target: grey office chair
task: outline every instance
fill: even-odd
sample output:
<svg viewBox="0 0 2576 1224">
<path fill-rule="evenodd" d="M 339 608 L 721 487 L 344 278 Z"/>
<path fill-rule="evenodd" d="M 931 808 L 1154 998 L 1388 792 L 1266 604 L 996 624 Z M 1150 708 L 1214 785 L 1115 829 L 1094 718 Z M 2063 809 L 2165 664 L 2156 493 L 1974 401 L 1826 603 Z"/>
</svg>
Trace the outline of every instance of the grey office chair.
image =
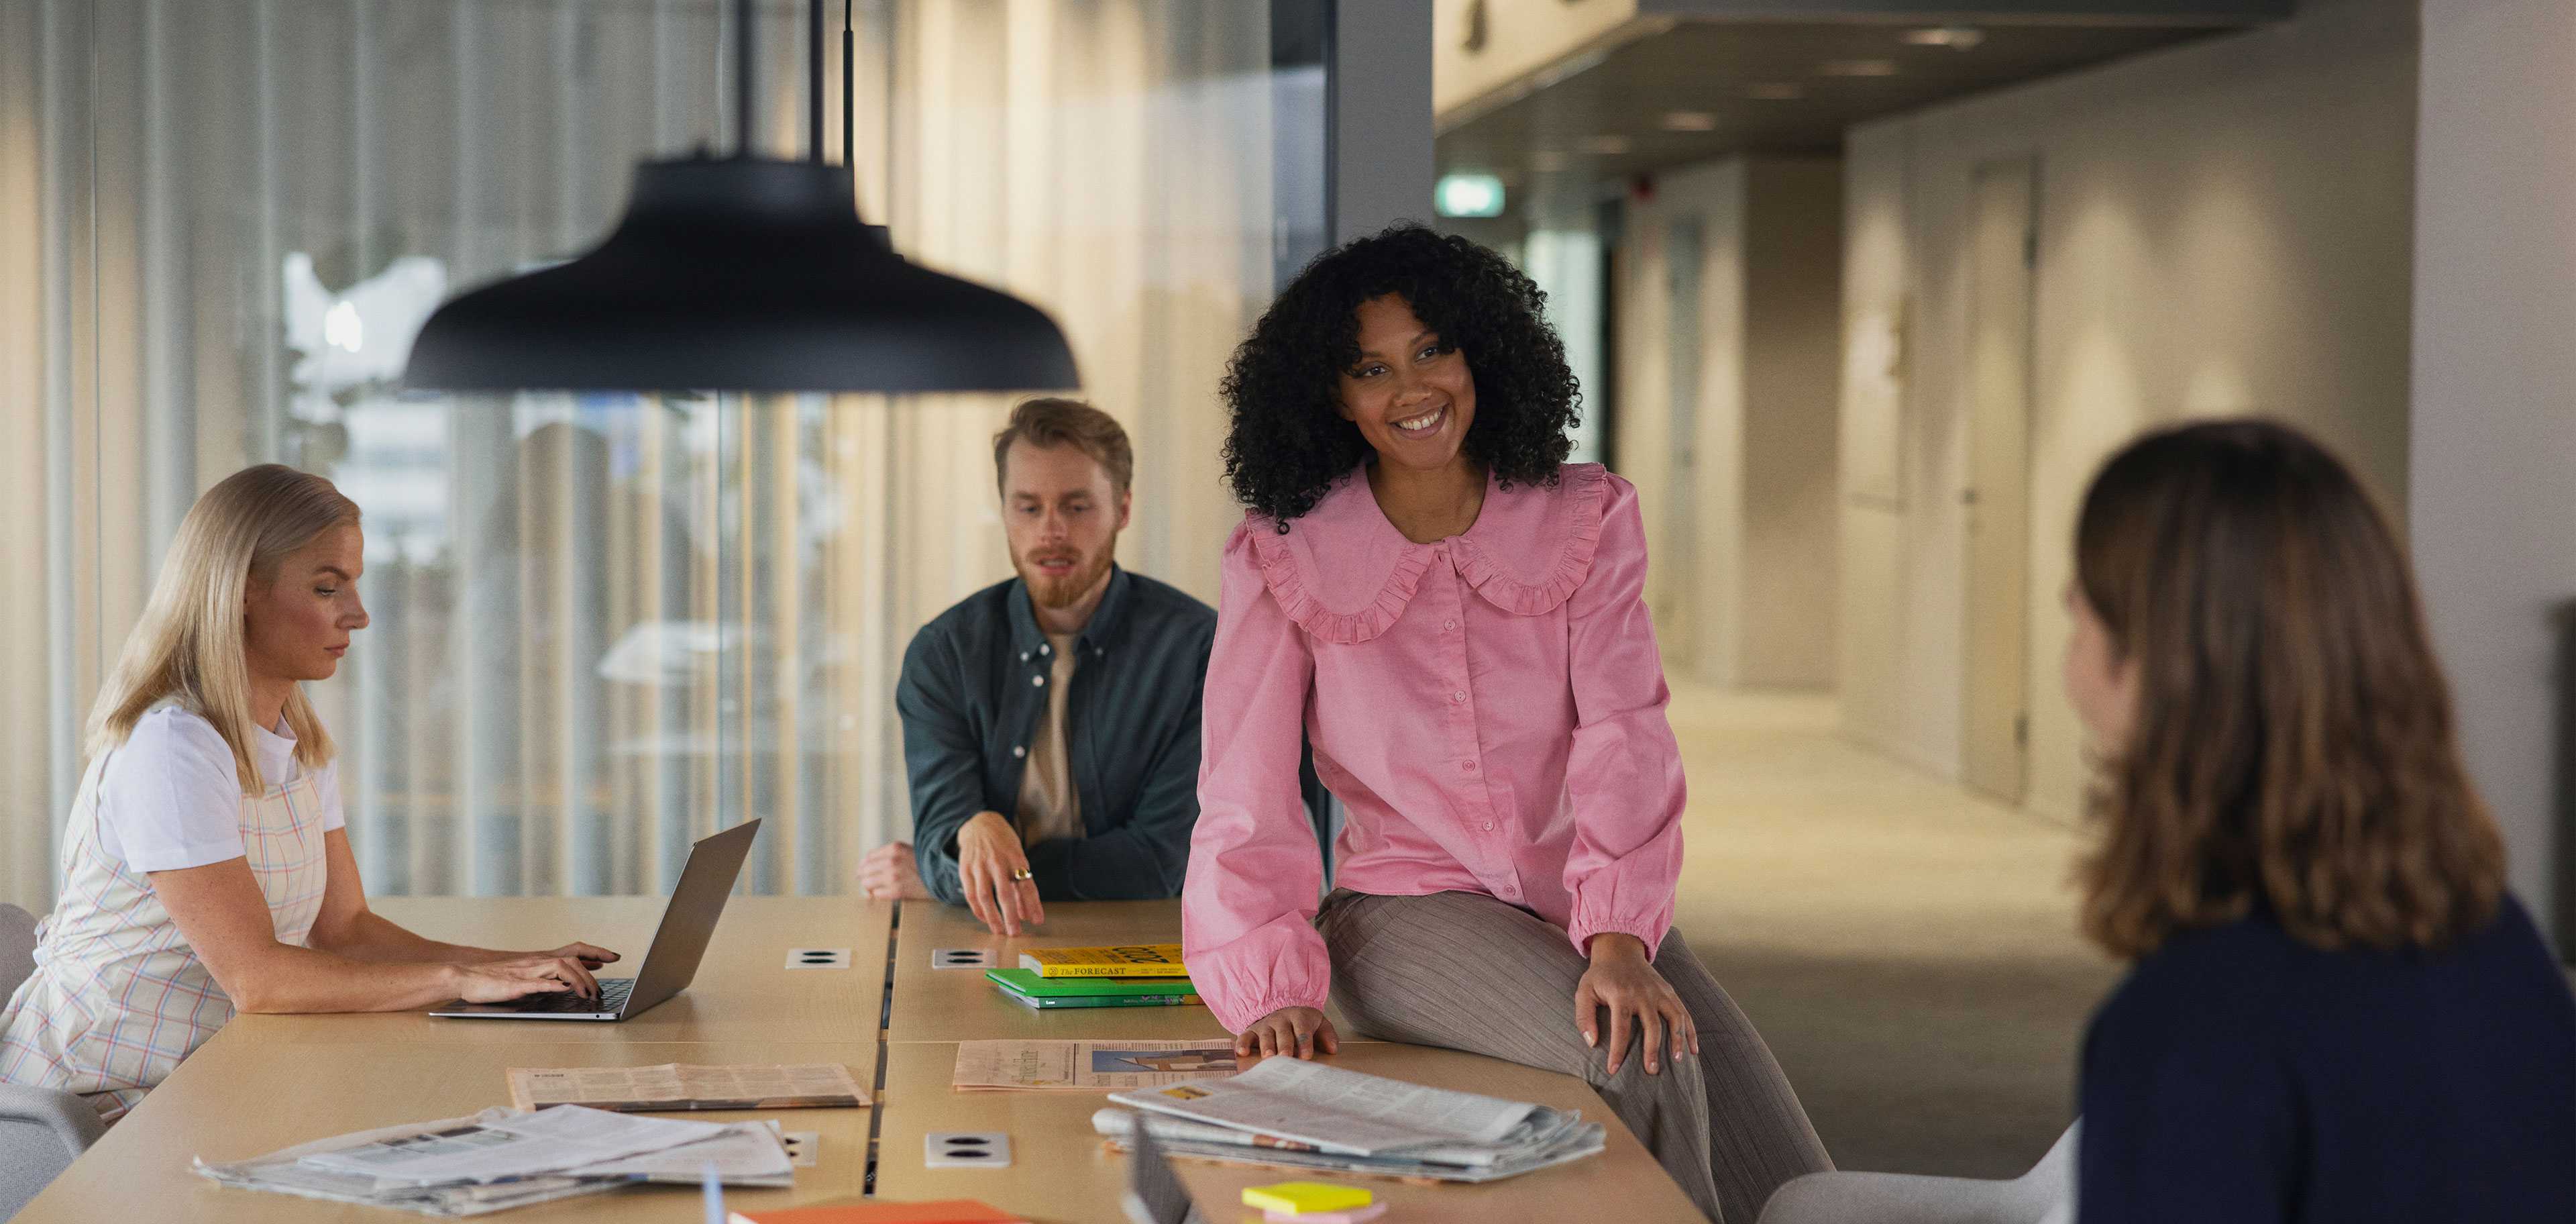
<svg viewBox="0 0 2576 1224">
<path fill-rule="evenodd" d="M 78 1095 L 22 1085 L 0 1084 L 0 1221 L 12 1216 L 103 1134 L 104 1126 L 95 1109 Z M 33 970 L 36 918 L 18 906 L 0 903 L 0 1001 L 9 997 Z"/>
<path fill-rule="evenodd" d="M 2008 1181 L 1874 1173 L 1840 1172 L 1809 1174 L 1786 1183 L 1773 1195 L 1761 1213 L 1759 1224 L 2073 1224 L 2075 1197 L 2075 1157 L 2081 1122 L 2079 1118 L 2027 1174 Z"/>
</svg>

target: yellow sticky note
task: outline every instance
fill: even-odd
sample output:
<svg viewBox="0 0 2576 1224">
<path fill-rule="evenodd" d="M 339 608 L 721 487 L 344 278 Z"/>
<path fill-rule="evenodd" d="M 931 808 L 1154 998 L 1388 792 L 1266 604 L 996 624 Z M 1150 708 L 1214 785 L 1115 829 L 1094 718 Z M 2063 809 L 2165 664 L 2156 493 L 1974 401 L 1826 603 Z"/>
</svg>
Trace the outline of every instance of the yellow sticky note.
<svg viewBox="0 0 2576 1224">
<path fill-rule="evenodd" d="M 1345 1210 L 1368 1206 L 1373 1200 L 1372 1192 L 1363 1188 L 1315 1182 L 1288 1182 L 1247 1188 L 1242 1193 L 1243 1205 L 1281 1213 L 1308 1213 Z"/>
</svg>

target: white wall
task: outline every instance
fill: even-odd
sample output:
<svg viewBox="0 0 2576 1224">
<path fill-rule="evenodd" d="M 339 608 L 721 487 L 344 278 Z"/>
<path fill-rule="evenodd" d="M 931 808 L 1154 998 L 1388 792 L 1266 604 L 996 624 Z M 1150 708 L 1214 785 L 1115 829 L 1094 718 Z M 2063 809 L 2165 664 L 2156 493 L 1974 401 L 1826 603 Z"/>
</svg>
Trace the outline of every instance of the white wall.
<svg viewBox="0 0 2576 1224">
<path fill-rule="evenodd" d="M 1885 352 L 1891 331 L 1903 333 L 1892 385 L 1846 371 L 1841 681 L 1845 726 L 1855 737 L 1955 777 L 1960 764 L 1965 454 L 1964 352 L 1971 173 L 1982 161 L 2035 154 L 2039 168 L 2031 475 L 2030 808 L 2061 817 L 2077 812 L 2083 780 L 2079 732 L 2057 681 L 2072 518 L 2084 484 L 2106 453 L 2143 426 L 2192 416 L 2264 412 L 2306 425 L 2343 453 L 2398 513 L 2405 507 L 2417 19 L 2413 0 L 2306 0 L 2297 19 L 1863 127 L 1847 143 L 1845 351 Z"/>
<path fill-rule="evenodd" d="M 2571 898 L 2566 822 L 2576 798 L 2553 792 L 2553 770 L 2576 770 L 2576 731 L 2560 723 L 2549 681 L 2557 667 L 2550 618 L 2576 599 L 2576 344 L 2568 333 L 2576 301 L 2576 14 L 2565 0 L 2425 0 L 2417 158 L 2411 529 L 2435 642 L 2455 686 L 2469 767 L 2508 837 L 2512 885 L 2564 951 L 2576 945 L 2565 911 Z"/>
<path fill-rule="evenodd" d="M 1651 558 L 1647 595 L 1668 666 L 1716 684 L 1733 683 L 1731 661 L 1739 656 L 1743 625 L 1734 594 L 1743 560 L 1742 454 L 1745 287 L 1742 257 L 1746 162 L 1732 158 L 1661 175 L 1650 200 L 1631 200 L 1623 222 L 1618 269 L 1620 408 L 1615 468 L 1639 487 Z M 1700 346 L 1694 487 L 1681 490 L 1672 426 L 1672 346 L 1686 341 Z M 1685 215 L 1698 217 L 1703 234 L 1698 284 L 1698 335 L 1673 336 L 1671 225 Z M 1673 506 L 1686 494 L 1697 518 L 1687 555 L 1673 529 Z"/>
<path fill-rule="evenodd" d="M 1838 303 L 1842 183 L 1838 162 L 1810 159 L 1731 159 L 1658 176 L 1651 199 L 1632 200 L 1621 228 L 1618 470 L 1639 486 L 1653 557 L 1647 594 L 1669 662 L 1713 683 L 1768 688 L 1825 688 L 1834 677 Z M 1690 540 L 1686 549 L 1672 523 L 1681 479 L 1673 430 L 1672 345 L 1699 346 Z M 1695 337 L 1673 333 L 1671 226 L 1686 215 L 1698 217 L 1702 233 Z"/>
<path fill-rule="evenodd" d="M 1737 598 L 1746 630 L 1736 667 L 1737 683 L 1760 688 L 1828 688 L 1833 683 L 1837 645 L 1832 628 L 1838 589 L 1835 518 L 1842 186 L 1838 161 L 1755 160 L 1748 176 L 1741 259 L 1745 273 L 1743 458 L 1744 561 Z"/>
</svg>

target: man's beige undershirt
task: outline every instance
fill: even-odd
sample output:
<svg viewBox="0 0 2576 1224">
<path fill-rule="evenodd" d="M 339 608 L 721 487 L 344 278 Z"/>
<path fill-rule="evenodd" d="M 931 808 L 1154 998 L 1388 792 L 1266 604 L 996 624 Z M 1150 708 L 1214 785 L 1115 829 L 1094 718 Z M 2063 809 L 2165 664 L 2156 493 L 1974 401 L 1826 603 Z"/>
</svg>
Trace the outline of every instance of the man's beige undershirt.
<svg viewBox="0 0 2576 1224">
<path fill-rule="evenodd" d="M 1049 635 L 1052 661 L 1045 708 L 1030 737 L 1024 775 L 1017 802 L 1017 826 L 1025 847 L 1045 841 L 1083 838 L 1084 834 L 1078 794 L 1072 778 L 1067 743 L 1067 697 L 1076 662 L 1076 637 Z"/>
</svg>

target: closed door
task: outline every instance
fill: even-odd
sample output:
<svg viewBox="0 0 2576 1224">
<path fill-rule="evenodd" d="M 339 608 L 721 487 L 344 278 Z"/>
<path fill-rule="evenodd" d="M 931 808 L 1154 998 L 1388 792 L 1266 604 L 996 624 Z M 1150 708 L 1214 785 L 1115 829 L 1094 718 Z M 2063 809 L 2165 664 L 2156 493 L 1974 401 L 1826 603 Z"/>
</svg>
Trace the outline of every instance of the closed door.
<svg viewBox="0 0 2576 1224">
<path fill-rule="evenodd" d="M 1697 509 L 1697 446 L 1702 345 L 1699 303 L 1703 238 L 1701 217 L 1687 214 L 1671 222 L 1667 246 L 1669 319 L 1670 461 L 1667 495 L 1666 557 L 1659 559 L 1675 576 L 1665 586 L 1675 606 L 1664 619 L 1665 648 L 1672 658 L 1695 657 L 1694 622 L 1706 611 L 1697 606 L 1699 568 L 1701 564 Z"/>
<path fill-rule="evenodd" d="M 2036 253 L 2034 221 L 2036 166 L 2029 158 L 1983 164 L 1974 172 L 1967 361 L 1969 412 L 1968 486 L 1963 493 L 1968 578 L 1964 630 L 1964 773 L 1970 786 L 2008 803 L 2021 801 L 2027 777 L 2029 684 L 2028 629 L 2029 512 L 2028 437 L 2030 412 L 2032 300 Z"/>
</svg>

